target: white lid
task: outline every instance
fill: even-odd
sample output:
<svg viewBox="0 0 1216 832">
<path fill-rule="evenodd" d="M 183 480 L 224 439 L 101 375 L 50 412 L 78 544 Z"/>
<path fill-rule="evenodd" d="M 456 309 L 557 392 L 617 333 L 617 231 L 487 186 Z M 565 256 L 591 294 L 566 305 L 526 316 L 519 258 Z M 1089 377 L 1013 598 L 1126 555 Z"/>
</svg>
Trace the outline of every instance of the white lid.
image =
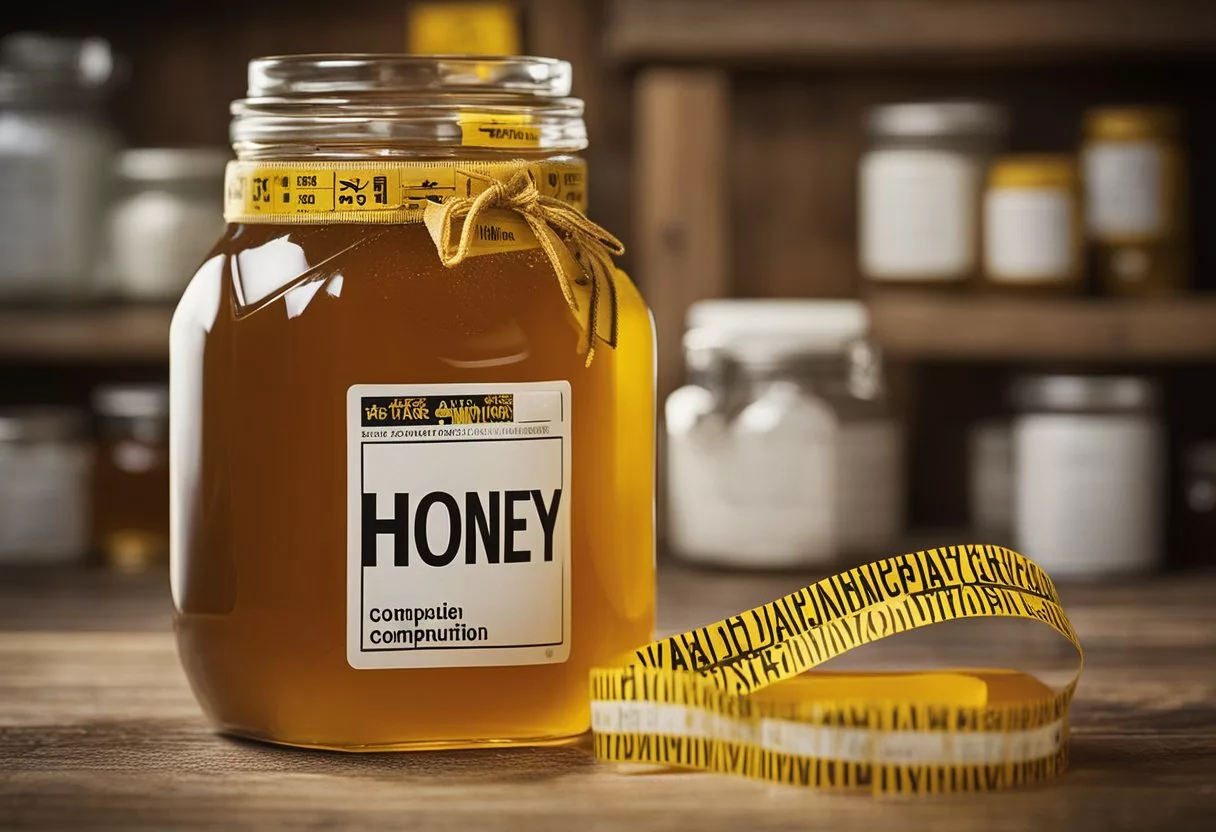
<svg viewBox="0 0 1216 832">
<path fill-rule="evenodd" d="M 914 102 L 882 105 L 872 108 L 869 115 L 869 128 L 872 135 L 906 138 L 925 138 L 941 136 L 962 137 L 1002 137 L 1007 129 L 1007 118 L 1005 110 L 997 104 L 980 101 L 938 101 L 934 102 Z"/>
<path fill-rule="evenodd" d="M 234 156 L 227 148 L 197 147 L 175 148 L 135 148 L 122 151 L 116 161 L 116 171 L 119 176 L 127 180 L 143 182 L 156 182 L 190 180 L 223 180 L 227 163 Z"/>
<path fill-rule="evenodd" d="M 84 435 L 87 423 L 84 412 L 73 408 L 53 406 L 29 406 L 0 409 L 0 442 L 55 442 L 76 440 Z"/>
<path fill-rule="evenodd" d="M 1012 384 L 1012 399 L 1020 409 L 1030 411 L 1044 410 L 1051 411 L 1145 411 L 1156 407 L 1160 399 L 1160 388 L 1149 378 L 1134 376 L 1037 375 L 1020 377 Z"/>
<path fill-rule="evenodd" d="M 94 409 L 102 416 L 124 418 L 165 418 L 169 411 L 169 391 L 167 386 L 154 384 L 107 385 L 96 389 L 93 396 Z"/>
<path fill-rule="evenodd" d="M 844 351 L 850 343 L 866 336 L 869 326 L 868 311 L 862 302 L 854 300 L 818 300 L 796 299 L 768 300 L 715 299 L 696 302 L 688 309 L 686 345 L 690 347 L 716 347 L 744 359 L 759 359 L 801 354 L 828 354 Z"/>
</svg>

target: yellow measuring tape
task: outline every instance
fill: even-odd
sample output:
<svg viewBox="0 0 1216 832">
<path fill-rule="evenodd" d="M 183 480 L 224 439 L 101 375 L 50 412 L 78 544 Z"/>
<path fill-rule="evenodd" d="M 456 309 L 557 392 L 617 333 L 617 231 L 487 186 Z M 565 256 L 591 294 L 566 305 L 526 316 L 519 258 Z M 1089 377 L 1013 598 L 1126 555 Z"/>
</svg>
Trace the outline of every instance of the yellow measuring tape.
<svg viewBox="0 0 1216 832">
<path fill-rule="evenodd" d="M 760 607 L 641 648 L 626 666 L 592 671 L 592 723 L 596 756 L 609 761 L 658 764 L 714 771 L 791 784 L 909 794 L 991 790 L 1039 781 L 1062 772 L 1067 764 L 1068 710 L 1080 673 L 1080 662 L 1070 682 L 1057 692 L 1032 676 L 1008 670 L 952 670 L 899 673 L 807 673 L 831 658 L 886 637 L 945 621 L 985 617 L 1012 617 L 1042 622 L 1068 640 L 1081 658 L 1081 648 L 1049 576 L 1017 552 L 994 546 L 951 546 L 883 560 L 830 577 Z"/>
<path fill-rule="evenodd" d="M 241 161 L 228 163 L 225 187 L 225 219 L 234 223 L 423 223 L 427 207 L 454 197 L 475 197 L 487 188 L 485 177 L 505 181 L 523 167 L 531 176 L 539 192 L 586 212 L 586 165 L 580 159 L 570 158 L 559 161 L 527 162 L 518 161 L 494 162 L 463 160 L 418 162 L 389 160 L 331 161 Z M 489 250 L 505 251 L 528 246 L 527 224 L 513 212 L 499 211 L 494 221 L 511 224 L 487 229 L 478 240 Z M 524 237 L 501 232 L 519 229 Z M 530 247 L 537 246 L 533 236 Z"/>
</svg>

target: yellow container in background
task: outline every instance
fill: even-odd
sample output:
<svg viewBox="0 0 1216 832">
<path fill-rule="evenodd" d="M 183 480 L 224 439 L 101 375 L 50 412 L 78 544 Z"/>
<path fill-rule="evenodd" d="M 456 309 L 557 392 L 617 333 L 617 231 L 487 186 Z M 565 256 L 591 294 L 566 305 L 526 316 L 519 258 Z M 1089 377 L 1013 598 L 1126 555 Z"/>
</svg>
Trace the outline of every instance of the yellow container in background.
<svg viewBox="0 0 1216 832">
<path fill-rule="evenodd" d="M 518 12 L 515 3 L 486 0 L 482 2 L 415 2 L 408 5 L 407 36 L 407 50 L 414 54 L 447 55 L 515 55 L 521 52 Z"/>
<path fill-rule="evenodd" d="M 1062 293 L 1080 290 L 1084 272 L 1084 257 L 1078 171 L 1074 157 L 1066 155 L 1002 156 L 991 165 L 984 201 L 984 288 L 1002 291 Z"/>
<path fill-rule="evenodd" d="M 1087 224 L 1098 276 L 1105 291 L 1120 295 L 1169 295 L 1183 290 L 1188 282 L 1189 268 L 1186 196 L 1186 163 L 1181 141 L 1180 117 L 1176 110 L 1160 107 L 1095 108 L 1086 114 L 1083 152 Z"/>
</svg>

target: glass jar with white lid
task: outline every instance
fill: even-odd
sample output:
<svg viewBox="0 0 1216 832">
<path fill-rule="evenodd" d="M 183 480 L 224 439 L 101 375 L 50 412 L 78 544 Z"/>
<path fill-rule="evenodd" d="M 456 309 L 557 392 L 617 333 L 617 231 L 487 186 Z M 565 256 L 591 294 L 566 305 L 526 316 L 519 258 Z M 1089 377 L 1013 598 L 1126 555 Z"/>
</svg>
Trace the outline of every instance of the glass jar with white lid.
<svg viewBox="0 0 1216 832">
<path fill-rule="evenodd" d="M 978 274 L 980 263 L 980 203 L 989 160 L 1003 146 L 1008 125 L 1004 109 L 994 104 L 980 101 L 941 101 L 891 104 L 874 108 L 869 115 L 870 148 L 861 161 L 859 175 L 859 223 L 861 271 L 877 287 L 958 289 Z"/>
<path fill-rule="evenodd" d="M 222 198 L 225 167 L 232 154 L 225 148 L 191 147 L 131 148 L 119 154 L 115 163 L 116 200 L 109 212 L 107 261 L 103 281 L 108 291 L 125 299 L 152 302 L 178 299 L 200 262 L 223 231 Z"/>
<path fill-rule="evenodd" d="M 1012 396 L 1018 412 L 1013 424 L 1014 531 L 1018 547 L 1058 579 L 1091 579 L 1151 571 L 1162 564 L 1164 539 L 1163 520 L 1165 433 L 1160 413 L 1161 390 L 1149 377 L 1094 375 L 1038 375 L 1019 378 L 1013 385 Z"/>
<path fill-rule="evenodd" d="M 82 560 L 86 553 L 88 512 L 87 482 L 91 456 L 86 440 L 87 420 L 84 412 L 71 408 L 48 406 L 27 406 L 0 409 L 0 563 L 58 563 Z"/>
<path fill-rule="evenodd" d="M 114 75 L 114 60 L 107 42 L 96 38 L 76 39 L 17 33 L 0 40 L 0 298 L 41 301 L 77 300 L 91 294 L 100 252 L 102 218 L 109 193 L 112 156 L 119 140 L 100 109 L 104 91 Z"/>
<path fill-rule="evenodd" d="M 902 530 L 904 494 L 901 432 L 888 411 L 878 353 L 866 339 L 869 319 L 864 305 L 853 301 L 762 301 L 720 300 L 697 303 L 689 311 L 685 347 L 690 383 L 672 393 L 666 402 L 668 543 L 674 554 L 691 562 L 738 568 L 811 568 L 881 555 L 891 547 Z"/>
</svg>

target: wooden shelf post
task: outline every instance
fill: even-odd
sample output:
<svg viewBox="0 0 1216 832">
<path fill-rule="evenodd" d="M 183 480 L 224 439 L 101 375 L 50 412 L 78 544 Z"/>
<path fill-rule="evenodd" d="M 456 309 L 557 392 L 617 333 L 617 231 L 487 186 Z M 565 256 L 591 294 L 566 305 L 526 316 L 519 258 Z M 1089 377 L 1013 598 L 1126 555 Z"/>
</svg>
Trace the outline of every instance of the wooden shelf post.
<svg viewBox="0 0 1216 832">
<path fill-rule="evenodd" d="M 692 301 L 729 294 L 729 193 L 724 171 L 728 170 L 729 78 L 723 70 L 698 68 L 650 68 L 641 72 L 636 82 L 637 150 L 634 193 L 637 278 L 654 314 L 658 340 L 658 390 L 661 401 L 682 379 L 681 341 L 685 311 Z"/>
</svg>

